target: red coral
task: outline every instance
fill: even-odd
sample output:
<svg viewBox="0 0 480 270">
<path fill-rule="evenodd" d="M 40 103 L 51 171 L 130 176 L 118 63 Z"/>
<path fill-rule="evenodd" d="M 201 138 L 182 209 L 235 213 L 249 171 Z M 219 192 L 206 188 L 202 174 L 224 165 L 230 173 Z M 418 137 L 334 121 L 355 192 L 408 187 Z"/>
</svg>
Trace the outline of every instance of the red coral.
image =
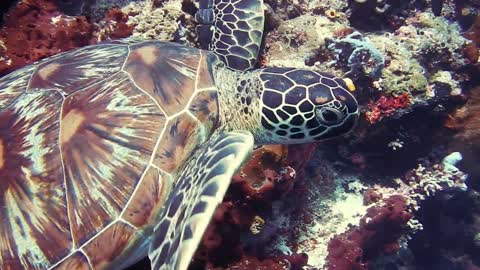
<svg viewBox="0 0 480 270">
<path fill-rule="evenodd" d="M 363 197 L 363 201 L 364 205 L 369 205 L 373 203 L 375 203 L 381 200 L 383 197 L 382 193 L 378 190 L 374 188 L 369 188 L 369 189 L 365 191 Z"/>
<path fill-rule="evenodd" d="M 52 1 L 36 0 L 29 0 L 25 1 L 21 1 L 12 9 L 6 14 L 4 25 L 0 31 L 0 39 L 3 43 L 5 61 L 0 61 L 0 74 L 4 74 L 18 68 L 36 61 L 44 57 L 47 57 L 74 48 L 88 45 L 93 31 L 92 25 L 87 20 L 84 16 L 72 17 L 63 15 Z"/>
<path fill-rule="evenodd" d="M 412 216 L 407 210 L 407 201 L 405 197 L 400 195 L 393 195 L 383 200 L 382 204 L 371 207 L 367 210 L 367 214 L 361 219 L 359 226 L 354 226 L 349 230 L 339 235 L 337 235 L 328 243 L 327 269 L 344 270 L 350 270 L 354 269 L 359 270 L 368 269 L 368 261 L 383 253 L 391 254 L 397 251 L 399 247 L 397 240 L 404 232 L 405 226 Z"/>
<path fill-rule="evenodd" d="M 391 97 L 381 96 L 377 101 L 373 102 L 373 101 L 368 104 L 368 110 L 366 113 L 366 118 L 369 123 L 373 124 L 378 122 L 384 118 L 393 115 L 397 110 L 402 109 L 409 107 L 410 103 L 410 96 L 406 93 L 400 95 Z"/>
<path fill-rule="evenodd" d="M 101 41 L 109 39 L 116 39 L 130 36 L 133 32 L 133 26 L 128 24 L 127 24 L 129 16 L 121 11 L 121 9 L 117 8 L 111 8 L 107 13 L 104 20 L 101 22 L 99 24 L 100 29 L 98 33 L 98 41 Z"/>
<path fill-rule="evenodd" d="M 0 76 L 46 57 L 76 48 L 89 45 L 108 38 L 119 38 L 131 35 L 132 31 L 132 27 L 126 24 L 128 17 L 119 10 L 115 9 L 108 12 L 104 23 L 96 24 L 92 23 L 84 16 L 75 16 L 75 17 L 64 15 L 54 1 L 50 0 L 27 0 L 19 1 L 5 16 L 5 21 L 0 31 Z"/>
</svg>

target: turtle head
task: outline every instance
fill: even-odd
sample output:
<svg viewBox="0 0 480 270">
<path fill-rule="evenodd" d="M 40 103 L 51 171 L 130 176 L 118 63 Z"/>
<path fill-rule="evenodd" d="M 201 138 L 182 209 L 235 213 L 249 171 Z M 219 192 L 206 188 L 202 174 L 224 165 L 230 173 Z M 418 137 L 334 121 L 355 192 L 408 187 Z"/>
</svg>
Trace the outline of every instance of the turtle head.
<svg viewBox="0 0 480 270">
<path fill-rule="evenodd" d="M 258 77 L 262 83 L 261 106 L 261 128 L 265 142 L 272 143 L 297 143 L 314 142 L 339 136 L 348 133 L 354 128 L 359 117 L 359 110 L 357 101 L 350 92 L 354 90 L 353 84 L 349 79 L 345 80 L 326 73 L 303 69 L 281 68 L 266 68 L 259 71 Z"/>
</svg>

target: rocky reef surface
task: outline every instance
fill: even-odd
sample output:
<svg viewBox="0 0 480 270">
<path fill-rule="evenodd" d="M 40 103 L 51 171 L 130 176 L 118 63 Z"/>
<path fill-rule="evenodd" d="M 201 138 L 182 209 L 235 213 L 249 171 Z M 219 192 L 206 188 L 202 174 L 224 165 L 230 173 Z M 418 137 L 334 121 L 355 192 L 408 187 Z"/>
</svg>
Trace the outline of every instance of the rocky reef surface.
<svg viewBox="0 0 480 270">
<path fill-rule="evenodd" d="M 266 0 L 266 24 L 264 42 L 258 66 L 287 66 L 312 68 L 352 79 L 356 86 L 355 94 L 362 107 L 362 118 L 357 129 L 347 137 L 313 145 L 262 146 L 255 150 L 253 157 L 236 175 L 224 201 L 217 210 L 190 269 L 324 269 L 333 270 L 368 269 L 480 269 L 480 99 L 480 64 L 479 59 L 480 37 L 480 2 L 476 0 L 423 0 L 419 1 L 381 0 Z M 72 1 L 40 0 L 2 1 L 0 7 L 3 14 L 0 30 L 0 76 L 40 59 L 68 50 L 107 40 L 132 36 L 171 41 L 197 46 L 193 17 L 197 7 L 191 0 L 86 0 Z M 131 269 L 148 269 L 148 262 L 142 261 Z"/>
</svg>

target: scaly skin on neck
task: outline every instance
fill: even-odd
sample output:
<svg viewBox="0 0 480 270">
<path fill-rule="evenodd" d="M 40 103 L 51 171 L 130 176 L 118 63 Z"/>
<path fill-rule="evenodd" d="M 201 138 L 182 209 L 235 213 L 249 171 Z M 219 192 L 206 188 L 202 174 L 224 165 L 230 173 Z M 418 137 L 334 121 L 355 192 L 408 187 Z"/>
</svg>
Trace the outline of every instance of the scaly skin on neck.
<svg viewBox="0 0 480 270">
<path fill-rule="evenodd" d="M 218 88 L 218 95 L 220 115 L 220 122 L 226 131 L 239 130 L 246 130 L 251 132 L 255 139 L 256 143 L 265 143 L 265 139 L 263 135 L 263 129 L 260 122 L 261 116 L 261 98 L 262 88 L 260 80 L 258 78 L 258 71 L 234 71 L 221 66 L 214 67 L 214 77 L 216 85 Z"/>
</svg>

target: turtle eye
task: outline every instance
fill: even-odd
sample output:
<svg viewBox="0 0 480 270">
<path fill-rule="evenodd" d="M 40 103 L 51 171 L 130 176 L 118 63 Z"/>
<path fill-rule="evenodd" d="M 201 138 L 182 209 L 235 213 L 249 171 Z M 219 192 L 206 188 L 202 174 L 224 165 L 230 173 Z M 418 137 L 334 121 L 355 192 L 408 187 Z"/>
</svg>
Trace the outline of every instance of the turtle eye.
<svg viewBox="0 0 480 270">
<path fill-rule="evenodd" d="M 337 109 L 329 107 L 322 107 L 318 109 L 316 109 L 316 113 L 317 117 L 321 124 L 328 125 L 332 125 L 340 123 L 345 118 L 345 114 L 341 111 Z"/>
</svg>

